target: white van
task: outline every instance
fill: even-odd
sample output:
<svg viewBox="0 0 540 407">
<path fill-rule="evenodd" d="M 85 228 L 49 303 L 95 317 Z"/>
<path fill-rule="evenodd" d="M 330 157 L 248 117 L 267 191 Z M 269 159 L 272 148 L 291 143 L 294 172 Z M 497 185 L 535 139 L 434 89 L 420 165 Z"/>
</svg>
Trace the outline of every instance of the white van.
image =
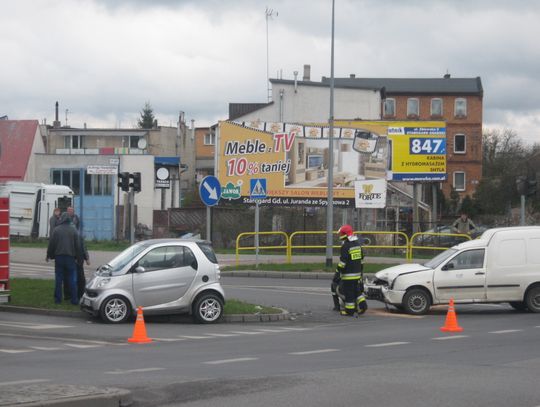
<svg viewBox="0 0 540 407">
<path fill-rule="evenodd" d="M 417 264 L 405 264 L 392 267 L 379 271 L 372 281 L 366 281 L 365 287 L 368 298 L 383 301 L 411 314 L 425 314 L 432 304 L 447 304 L 452 297 L 456 303 L 500 303 L 507 302 L 516 309 L 540 313 L 540 226 L 524 226 L 520 227 L 497 228 L 487 230 L 477 239 L 457 245 L 441 253 L 423 265 Z"/>
</svg>

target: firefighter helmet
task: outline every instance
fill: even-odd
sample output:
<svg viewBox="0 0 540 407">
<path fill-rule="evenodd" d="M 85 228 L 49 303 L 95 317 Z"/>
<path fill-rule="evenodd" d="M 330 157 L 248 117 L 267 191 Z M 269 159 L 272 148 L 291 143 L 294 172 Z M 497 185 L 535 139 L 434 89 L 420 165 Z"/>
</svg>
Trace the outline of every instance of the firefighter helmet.
<svg viewBox="0 0 540 407">
<path fill-rule="evenodd" d="M 341 226 L 338 232 L 339 234 L 339 238 L 341 239 L 345 239 L 351 236 L 353 236 L 353 230 L 351 226 L 347 224 L 342 226 Z"/>
</svg>

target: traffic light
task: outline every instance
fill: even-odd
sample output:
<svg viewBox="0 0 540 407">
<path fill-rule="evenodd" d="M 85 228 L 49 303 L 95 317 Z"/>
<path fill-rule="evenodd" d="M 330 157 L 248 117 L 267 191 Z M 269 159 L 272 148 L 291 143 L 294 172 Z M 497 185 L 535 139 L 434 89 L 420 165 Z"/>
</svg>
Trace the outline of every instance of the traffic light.
<svg viewBox="0 0 540 407">
<path fill-rule="evenodd" d="M 118 174 L 118 187 L 120 187 L 122 191 L 129 191 L 129 180 L 130 174 L 127 172 L 122 172 Z"/>
<path fill-rule="evenodd" d="M 528 181 L 527 179 L 526 190 L 526 195 L 528 196 L 532 196 L 536 195 L 537 191 L 537 181 L 534 179 L 529 179 Z"/>
<path fill-rule="evenodd" d="M 133 178 L 133 184 L 132 182 L 133 191 L 136 192 L 140 192 L 141 190 L 141 174 L 140 172 L 136 172 L 132 174 Z"/>
</svg>

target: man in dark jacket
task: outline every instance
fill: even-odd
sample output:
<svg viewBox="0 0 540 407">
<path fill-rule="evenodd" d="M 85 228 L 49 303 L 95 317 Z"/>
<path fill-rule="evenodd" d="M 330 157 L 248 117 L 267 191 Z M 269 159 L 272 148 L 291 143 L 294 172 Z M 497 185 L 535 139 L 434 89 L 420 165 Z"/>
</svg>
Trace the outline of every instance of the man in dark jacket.
<svg viewBox="0 0 540 407">
<path fill-rule="evenodd" d="M 78 305 L 76 270 L 76 260 L 82 257 L 80 240 L 79 235 L 75 228 L 70 223 L 70 219 L 69 214 L 65 213 L 61 215 L 58 225 L 55 228 L 49 240 L 46 258 L 47 263 L 51 259 L 55 259 L 55 288 L 54 297 L 57 304 L 61 303 L 62 297 L 62 285 L 65 274 L 68 278 L 71 294 L 71 304 Z"/>
<path fill-rule="evenodd" d="M 362 260 L 364 256 L 359 240 L 354 234 L 352 227 L 349 225 L 343 225 L 339 230 L 339 238 L 344 241 L 341 247 L 340 254 L 340 258 L 333 281 L 336 286 L 341 279 L 345 298 L 344 310 L 341 310 L 341 314 L 347 316 L 353 316 L 356 310 L 358 305 L 357 301 L 364 300 L 362 296 L 359 296 L 362 273 Z M 334 299 L 334 304 L 337 302 Z"/>
</svg>

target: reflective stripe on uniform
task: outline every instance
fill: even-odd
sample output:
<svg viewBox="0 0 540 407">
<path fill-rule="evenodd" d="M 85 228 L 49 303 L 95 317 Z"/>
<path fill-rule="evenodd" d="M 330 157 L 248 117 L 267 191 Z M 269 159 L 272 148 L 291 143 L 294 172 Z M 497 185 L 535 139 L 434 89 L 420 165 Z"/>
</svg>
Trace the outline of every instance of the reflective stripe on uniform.
<svg viewBox="0 0 540 407">
<path fill-rule="evenodd" d="M 341 261 L 340 261 L 337 266 L 338 267 L 344 268 L 346 265 L 346 263 L 345 263 Z"/>
<path fill-rule="evenodd" d="M 355 309 L 355 307 L 356 307 L 354 303 L 345 303 L 345 308 L 348 309 Z"/>
<path fill-rule="evenodd" d="M 360 279 L 361 275 L 356 273 L 354 274 L 343 274 L 341 279 L 344 280 L 356 280 Z"/>
<path fill-rule="evenodd" d="M 362 294 L 362 296 L 357 298 L 357 302 L 358 304 L 362 302 L 365 302 L 366 300 L 364 296 Z"/>
<path fill-rule="evenodd" d="M 361 247 L 357 246 L 353 247 L 352 246 L 349 250 L 349 254 L 351 258 L 351 260 L 361 260 L 363 257 L 363 255 Z"/>
</svg>

